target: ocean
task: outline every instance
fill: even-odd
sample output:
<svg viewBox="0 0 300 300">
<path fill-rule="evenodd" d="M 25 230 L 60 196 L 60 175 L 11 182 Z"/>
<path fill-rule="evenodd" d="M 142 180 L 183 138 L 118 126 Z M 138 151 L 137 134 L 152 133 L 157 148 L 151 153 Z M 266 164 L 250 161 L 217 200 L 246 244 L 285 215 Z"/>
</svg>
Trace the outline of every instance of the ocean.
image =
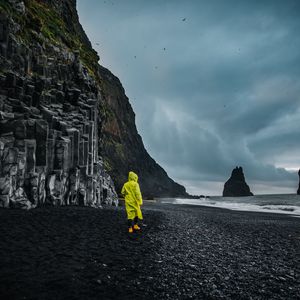
<svg viewBox="0 0 300 300">
<path fill-rule="evenodd" d="M 162 203 L 170 203 L 179 205 L 184 204 L 205 206 L 222 208 L 226 209 L 242 211 L 265 212 L 273 213 L 288 214 L 296 216 L 300 216 L 300 195 L 292 194 L 276 194 L 272 195 L 268 194 L 269 195 L 258 195 L 246 197 L 230 197 L 212 196 L 208 198 L 202 197 L 198 199 L 190 199 L 168 198 L 163 198 L 158 200 Z"/>
</svg>

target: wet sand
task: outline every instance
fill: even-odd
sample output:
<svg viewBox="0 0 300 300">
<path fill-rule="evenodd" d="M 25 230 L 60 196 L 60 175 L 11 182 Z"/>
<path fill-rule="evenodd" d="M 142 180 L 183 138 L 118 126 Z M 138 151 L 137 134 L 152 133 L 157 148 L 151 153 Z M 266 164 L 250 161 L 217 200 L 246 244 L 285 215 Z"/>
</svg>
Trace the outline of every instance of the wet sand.
<svg viewBox="0 0 300 300">
<path fill-rule="evenodd" d="M 0 299 L 170 299 L 299 299 L 300 293 L 300 219 L 284 215 L 240 212 L 213 208 L 182 205 L 147 203 L 143 208 L 145 222 L 140 233 L 127 234 L 125 213 L 123 208 L 98 209 L 81 207 L 39 208 L 27 211 L 0 209 Z"/>
</svg>

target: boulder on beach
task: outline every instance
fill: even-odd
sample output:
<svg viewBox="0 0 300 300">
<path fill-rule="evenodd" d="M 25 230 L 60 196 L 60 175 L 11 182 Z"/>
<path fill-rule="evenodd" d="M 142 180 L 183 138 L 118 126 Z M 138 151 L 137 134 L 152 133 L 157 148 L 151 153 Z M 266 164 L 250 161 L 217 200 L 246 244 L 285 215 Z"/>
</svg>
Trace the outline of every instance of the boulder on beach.
<svg viewBox="0 0 300 300">
<path fill-rule="evenodd" d="M 223 195 L 223 197 L 230 197 L 249 196 L 253 196 L 253 193 L 251 192 L 249 187 L 245 180 L 245 178 L 242 167 L 236 167 L 232 172 L 231 176 L 226 182 L 224 186 Z"/>
</svg>

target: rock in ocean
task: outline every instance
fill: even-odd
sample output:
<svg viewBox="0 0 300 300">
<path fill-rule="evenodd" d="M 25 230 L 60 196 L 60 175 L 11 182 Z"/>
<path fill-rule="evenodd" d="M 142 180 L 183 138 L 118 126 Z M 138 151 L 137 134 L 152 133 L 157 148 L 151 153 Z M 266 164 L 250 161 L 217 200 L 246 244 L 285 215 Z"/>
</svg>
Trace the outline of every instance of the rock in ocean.
<svg viewBox="0 0 300 300">
<path fill-rule="evenodd" d="M 230 197 L 249 196 L 253 196 L 253 193 L 251 192 L 249 187 L 245 180 L 245 178 L 242 167 L 236 167 L 232 172 L 231 176 L 226 182 L 224 186 L 223 195 L 223 197 Z"/>
</svg>

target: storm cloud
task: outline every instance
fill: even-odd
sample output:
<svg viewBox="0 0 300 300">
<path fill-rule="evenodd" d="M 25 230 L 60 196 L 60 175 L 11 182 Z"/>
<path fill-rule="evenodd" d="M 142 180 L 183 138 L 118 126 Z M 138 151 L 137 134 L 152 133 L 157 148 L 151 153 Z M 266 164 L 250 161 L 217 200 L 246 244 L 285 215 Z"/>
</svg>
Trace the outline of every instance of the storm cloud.
<svg viewBox="0 0 300 300">
<path fill-rule="evenodd" d="M 100 58 L 100 62 L 120 78 L 136 114 L 137 126 L 147 150 L 156 161 L 161 164 L 172 178 L 185 185 L 189 193 L 221 194 L 223 185 L 236 165 L 243 166 L 248 183 L 255 193 L 295 192 L 298 180 L 295 172 L 300 166 L 300 136 L 299 132 L 300 114 L 300 2 L 296 0 L 278 1 L 174 1 L 160 0 L 152 1 L 124 0 L 114 1 L 78 0 L 78 9 L 80 20 Z"/>
</svg>

